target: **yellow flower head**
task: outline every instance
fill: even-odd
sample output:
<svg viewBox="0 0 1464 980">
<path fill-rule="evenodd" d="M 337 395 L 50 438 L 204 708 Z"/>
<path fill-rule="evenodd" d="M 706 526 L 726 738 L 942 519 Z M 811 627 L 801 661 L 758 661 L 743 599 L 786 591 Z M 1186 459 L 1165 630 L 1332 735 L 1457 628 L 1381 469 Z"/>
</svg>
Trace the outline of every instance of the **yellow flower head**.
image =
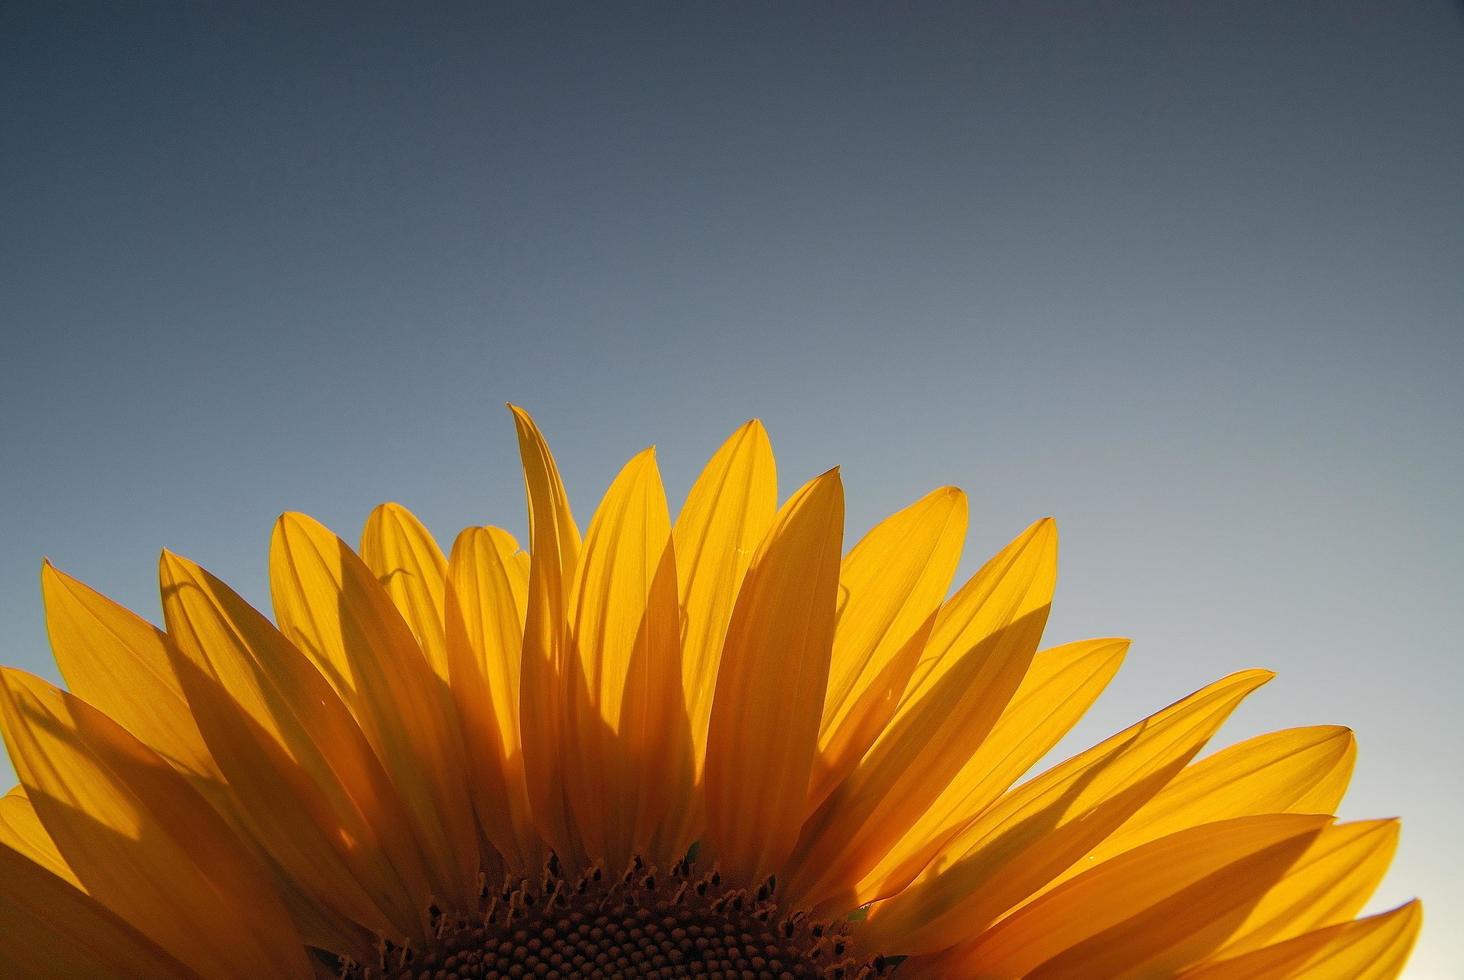
<svg viewBox="0 0 1464 980">
<path fill-rule="evenodd" d="M 0 673 L 0 724 L 21 784 L 0 802 L 0 973 L 36 977 L 602 977 L 1385 978 L 1399 973 L 1421 922 L 1419 903 L 1354 920 L 1386 870 L 1397 839 L 1396 821 L 1333 822 L 1355 755 L 1348 729 L 1310 726 L 1259 736 L 1193 761 L 1235 707 L 1271 675 L 1251 669 L 1225 677 L 1037 776 L 1021 779 L 1064 736 L 1117 672 L 1127 641 L 1099 638 L 1038 650 L 1057 572 L 1054 522 L 1033 523 L 948 598 L 968 520 L 963 493 L 943 487 L 886 519 L 845 552 L 842 484 L 836 470 L 811 480 L 778 507 L 773 452 L 759 423 L 745 424 L 714 454 L 673 523 L 652 449 L 635 456 L 614 480 L 581 538 L 550 450 L 529 416 L 515 408 L 528 499 L 529 550 L 493 526 L 463 530 L 446 557 L 412 514 L 391 503 L 371 513 L 357 552 L 310 518 L 288 513 L 276 524 L 269 554 L 274 623 L 190 560 L 162 555 L 163 631 L 47 565 L 42 576 L 50 638 L 69 692 L 12 668 Z"/>
</svg>

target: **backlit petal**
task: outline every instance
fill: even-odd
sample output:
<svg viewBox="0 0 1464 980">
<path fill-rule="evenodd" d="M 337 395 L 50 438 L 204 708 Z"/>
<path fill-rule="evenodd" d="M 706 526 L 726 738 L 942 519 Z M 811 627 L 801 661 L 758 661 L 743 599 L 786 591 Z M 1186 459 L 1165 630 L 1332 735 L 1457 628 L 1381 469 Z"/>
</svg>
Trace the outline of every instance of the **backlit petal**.
<svg viewBox="0 0 1464 980">
<path fill-rule="evenodd" d="M 388 938 L 422 936 L 432 890 L 405 809 L 372 749 L 340 698 L 312 665 L 272 624 L 220 581 L 187 559 L 165 552 L 160 564 L 164 614 L 176 651 L 176 670 L 212 753 L 226 777 L 239 813 L 263 847 L 315 901 Z"/>
<path fill-rule="evenodd" d="M 1357 748 L 1351 730 L 1338 726 L 1312 726 L 1264 734 L 1222 749 L 1186 768 L 1127 821 L 1092 850 L 1081 862 L 1057 877 L 1047 888 L 1115 855 L 1186 827 L 1237 817 L 1273 813 L 1334 813 L 1350 778 Z"/>
<path fill-rule="evenodd" d="M 1387 871 L 1398 843 L 1399 825 L 1395 819 L 1350 822 L 1325 829 L 1289 871 L 1284 879 L 1272 887 L 1231 935 L 1215 958 L 1227 958 L 1295 937 L 1303 933 L 1350 920 L 1369 899 Z"/>
<path fill-rule="evenodd" d="M 1271 885 L 1280 879 L 1324 829 L 1329 817 L 1287 814 L 1247 817 L 1191 828 L 1152 842 L 1087 871 L 1039 899 L 939 961 L 953 975 L 976 977 L 1117 978 L 1168 976 L 1219 947 Z"/>
<path fill-rule="evenodd" d="M 682 684 L 692 740 L 693 780 L 669 786 L 672 802 L 658 848 L 662 853 L 681 855 L 701 833 L 705 823 L 705 803 L 698 784 L 704 771 L 708 727 L 726 630 L 737 595 L 753 554 L 771 526 L 777 512 L 776 467 L 768 437 L 761 423 L 753 419 L 734 432 L 711 458 L 691 488 L 673 529 L 682 616 Z"/>
<path fill-rule="evenodd" d="M 806 822 L 788 873 L 788 892 L 799 904 L 853 907 L 855 887 L 951 783 L 993 727 L 1029 667 L 1047 617 L 1056 575 L 1056 530 L 1052 520 L 1040 520 L 990 560 L 941 610 L 926 648 L 931 664 L 914 690 L 907 693 L 890 724 L 845 781 Z"/>
<path fill-rule="evenodd" d="M 813 761 L 833 639 L 844 509 L 842 485 L 837 471 L 831 471 L 803 486 L 783 507 L 750 566 L 729 623 L 710 723 L 705 776 L 709 843 L 731 880 L 748 885 L 779 868 L 796 842 Z"/>
<path fill-rule="evenodd" d="M 41 575 L 49 638 L 58 665 L 70 691 L 104 712 L 178 768 L 204 780 L 216 780 L 219 774 L 195 722 L 169 660 L 168 641 L 164 633 L 128 610 L 46 563 Z"/>
<path fill-rule="evenodd" d="M 1401 974 L 1422 923 L 1422 904 L 1415 900 L 1389 912 L 1325 928 L 1233 958 L 1201 966 L 1180 974 L 1182 980 L 1392 980 Z"/>
<path fill-rule="evenodd" d="M 965 494 L 948 486 L 935 491 L 877 525 L 843 559 L 840 576 L 841 599 L 820 733 L 820 750 L 810 788 L 808 808 L 812 812 L 852 770 L 893 715 L 934 623 L 934 618 L 954 576 L 967 526 L 967 504 Z"/>
<path fill-rule="evenodd" d="M 313 660 L 351 710 L 411 814 L 430 869 L 435 894 L 468 907 L 478 893 L 479 856 L 476 829 L 465 780 L 466 764 L 451 694 L 426 661 L 408 627 L 368 567 L 334 534 L 306 515 L 286 514 L 276 524 L 270 551 L 270 589 L 281 630 Z"/>
<path fill-rule="evenodd" d="M 195 980 L 197 975 L 99 902 L 18 853 L 0 845 L 0 929 L 0 976 L 60 978 L 67 980 L 84 980 L 101 977 L 145 977 L 151 980 Z"/>
<path fill-rule="evenodd" d="M 1070 730 L 1116 674 L 1130 643 L 1122 639 L 1094 639 L 1062 645 L 1036 654 L 1017 691 L 987 738 L 937 799 L 861 883 L 854 899 L 859 905 L 895 894 L 913 880 L 947 841 L 981 813 L 1051 749 Z"/>
<path fill-rule="evenodd" d="M 0 844 L 16 852 L 75 887 L 80 888 L 80 883 L 57 849 L 54 842 L 46 831 L 28 798 L 23 786 L 16 786 L 0 800 Z"/>
<path fill-rule="evenodd" d="M 23 672 L 5 668 L 0 671 L 0 719 L 15 768 L 47 832 L 88 893 L 204 977 L 311 976 L 301 940 L 265 876 L 214 811 L 171 766 L 110 719 L 77 698 Z M 250 909 L 248 917 L 233 914 L 239 906 Z"/>
<path fill-rule="evenodd" d="M 566 755 L 567 788 L 588 857 L 605 860 L 612 871 L 624 869 L 633 853 L 643 853 L 667 805 L 667 784 L 684 784 L 690 777 L 690 739 L 681 688 L 680 635 L 675 556 L 671 546 L 671 523 L 653 449 L 636 455 L 613 481 L 591 523 L 579 559 L 571 595 L 571 704 L 566 731 L 577 752 Z"/>
<path fill-rule="evenodd" d="M 874 948 L 898 949 L 911 954 L 936 953 L 981 930 L 1081 858 L 1169 782 L 1203 746 L 1244 697 L 1271 678 L 1269 671 L 1249 670 L 1224 678 L 1036 777 L 1006 795 L 951 840 L 910 888 L 874 906 L 862 930 Z"/>
<path fill-rule="evenodd" d="M 448 670 L 443 617 L 446 568 L 446 560 L 431 534 L 410 511 L 396 503 L 385 503 L 372 510 L 363 530 L 360 556 L 376 577 L 412 631 L 433 670 L 442 681 L 447 682 Z"/>
<path fill-rule="evenodd" d="M 446 600 L 446 636 L 451 686 L 463 731 L 474 803 L 484 835 L 514 871 L 525 874 L 537 872 L 544 858 L 533 824 L 524 776 L 519 720 L 520 674 L 524 609 L 527 598 L 527 570 L 521 559 L 527 558 L 512 535 L 498 528 L 472 527 L 461 532 L 450 554 Z"/>
<path fill-rule="evenodd" d="M 526 607 L 520 699 L 520 723 L 525 775 L 535 824 L 541 837 L 563 857 L 581 855 L 563 786 L 563 719 L 567 701 L 567 608 L 569 587 L 578 558 L 580 538 L 556 464 L 544 437 L 528 414 L 518 407 L 510 406 L 515 418 L 526 490 L 530 547 L 530 580 Z"/>
</svg>

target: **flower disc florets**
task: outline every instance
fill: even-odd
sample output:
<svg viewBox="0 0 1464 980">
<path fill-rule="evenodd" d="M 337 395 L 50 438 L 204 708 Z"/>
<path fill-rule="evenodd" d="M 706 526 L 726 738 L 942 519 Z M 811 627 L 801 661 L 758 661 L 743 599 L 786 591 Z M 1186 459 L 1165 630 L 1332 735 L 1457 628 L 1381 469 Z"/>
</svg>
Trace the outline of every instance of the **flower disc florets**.
<svg viewBox="0 0 1464 980">
<path fill-rule="evenodd" d="M 682 860 L 664 877 L 638 859 L 617 879 L 596 868 L 570 879 L 552 857 L 538 882 L 511 881 L 495 892 L 485 890 L 483 911 L 475 918 L 436 915 L 434 944 L 423 952 L 383 945 L 381 960 L 374 965 L 342 964 L 344 978 L 408 980 L 519 978 L 626 980 L 633 978 L 720 978 L 724 980 L 837 980 L 883 976 L 890 970 L 885 960 L 855 954 L 843 923 L 815 921 L 803 914 L 781 914 L 774 898 L 775 881 L 771 878 L 755 892 L 725 887 L 717 871 L 697 874 L 690 863 Z"/>
</svg>

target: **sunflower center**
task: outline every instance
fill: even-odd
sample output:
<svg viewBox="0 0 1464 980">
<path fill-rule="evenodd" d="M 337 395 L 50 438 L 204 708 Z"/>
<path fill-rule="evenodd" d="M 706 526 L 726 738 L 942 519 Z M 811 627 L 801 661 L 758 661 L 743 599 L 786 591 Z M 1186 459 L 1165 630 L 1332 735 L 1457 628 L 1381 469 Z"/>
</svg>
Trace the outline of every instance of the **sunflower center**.
<svg viewBox="0 0 1464 980">
<path fill-rule="evenodd" d="M 425 950 L 386 948 L 378 964 L 345 966 L 340 973 L 348 980 L 444 978 L 599 978 L 615 980 L 638 978 L 808 978 L 812 980 L 871 978 L 888 974 L 893 966 L 881 958 L 856 955 L 844 923 L 814 921 L 801 914 L 782 914 L 776 905 L 772 878 L 755 892 L 724 887 L 717 872 L 697 875 L 684 860 L 663 876 L 637 859 L 625 874 L 614 879 L 597 870 L 569 879 L 553 859 L 537 884 L 520 880 L 486 896 L 481 914 L 470 918 L 437 917 L 435 942 Z"/>
</svg>

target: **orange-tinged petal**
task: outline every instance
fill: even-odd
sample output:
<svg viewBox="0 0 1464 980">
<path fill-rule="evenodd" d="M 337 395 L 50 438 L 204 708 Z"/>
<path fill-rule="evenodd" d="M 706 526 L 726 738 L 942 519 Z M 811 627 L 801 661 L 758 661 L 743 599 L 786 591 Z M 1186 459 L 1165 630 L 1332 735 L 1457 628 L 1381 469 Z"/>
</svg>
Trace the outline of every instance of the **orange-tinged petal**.
<svg viewBox="0 0 1464 980">
<path fill-rule="evenodd" d="M 88 893 L 204 977 L 311 976 L 302 941 L 269 884 L 266 875 L 202 797 L 169 764 L 117 724 L 81 700 L 23 672 L 5 668 L 0 671 L 0 720 L 18 775 L 47 832 Z M 240 907 L 251 910 L 247 917 L 236 914 Z"/>
<path fill-rule="evenodd" d="M 1188 829 L 1150 843 L 1092 869 L 1037 900 L 939 961 L 953 975 L 974 977 L 1119 978 L 1169 976 L 1218 947 L 1268 889 L 1285 874 L 1323 830 L 1330 819 L 1324 816 L 1286 814 L 1239 818 Z"/>
<path fill-rule="evenodd" d="M 105 906 L 22 855 L 0 845 L 0 924 L 0 975 L 11 977 L 43 977 L 61 980 L 91 980 L 98 977 L 145 977 L 151 980 L 196 980 L 197 975 Z"/>
<path fill-rule="evenodd" d="M 580 556 L 571 593 L 571 705 L 566 732 L 577 752 L 566 755 L 567 788 L 588 857 L 605 860 L 612 872 L 624 868 L 633 853 L 644 853 L 668 802 L 667 787 L 690 779 L 690 739 L 682 694 L 677 580 L 669 514 L 653 448 L 630 460 L 609 487 L 591 523 Z"/>
<path fill-rule="evenodd" d="M 844 509 L 842 484 L 836 469 L 807 483 L 783 507 L 750 566 L 729 622 L 710 723 L 705 774 L 709 843 L 726 874 L 735 882 L 750 884 L 781 867 L 797 839 L 813 761 L 833 639 Z"/>
<path fill-rule="evenodd" d="M 1350 730 L 1339 726 L 1310 726 L 1260 735 L 1223 749 L 1189 766 L 1080 862 L 1053 879 L 1047 889 L 1111 857 L 1186 827 L 1230 818 L 1271 813 L 1334 813 L 1350 779 L 1356 753 L 1355 740 Z"/>
<path fill-rule="evenodd" d="M 178 768 L 203 780 L 218 780 L 218 770 L 205 745 L 170 663 L 167 638 L 162 632 L 128 610 L 46 563 L 41 577 L 50 641 L 59 667 L 69 690 L 104 712 Z"/>
<path fill-rule="evenodd" d="M 838 618 L 820 732 L 820 751 L 810 789 L 808 808 L 810 812 L 849 774 L 891 718 L 934 624 L 934 617 L 952 582 L 967 527 L 967 502 L 964 493 L 951 486 L 934 491 L 876 526 L 843 559 L 840 577 L 842 604 Z"/>
<path fill-rule="evenodd" d="M 421 522 L 407 508 L 395 503 L 384 503 L 373 510 L 363 528 L 360 557 L 374 574 L 412 632 L 433 670 L 444 683 L 448 680 L 448 670 L 444 621 L 444 604 L 446 560 L 436 542 Z"/>
<path fill-rule="evenodd" d="M 699 785 L 704 769 L 708 728 L 727 624 L 753 554 L 771 526 L 777 511 L 776 466 L 769 439 L 761 423 L 753 419 L 734 432 L 711 458 L 691 488 L 673 529 L 682 616 L 682 684 L 692 740 L 693 779 L 669 787 L 672 800 L 657 852 L 680 855 L 701 835 L 705 824 L 705 808 Z"/>
<path fill-rule="evenodd" d="M 159 565 L 164 614 L 175 649 L 175 668 L 211 751 L 230 785 L 238 814 L 264 848 L 316 902 L 386 937 L 422 937 L 432 889 L 405 809 L 365 736 L 333 689 L 308 661 L 267 619 L 216 578 L 188 560 L 165 552 Z"/>
<path fill-rule="evenodd" d="M 511 534 L 495 527 L 472 527 L 464 530 L 455 541 L 449 561 L 446 600 L 446 638 L 452 691 L 462 726 L 475 808 L 485 836 L 515 873 L 536 874 L 543 860 L 542 847 L 535 832 L 525 784 L 519 721 L 520 672 L 524 613 L 528 585 L 524 554 Z"/>
<path fill-rule="evenodd" d="M 80 888 L 79 882 L 49 836 L 25 793 L 24 786 L 16 786 L 0 800 L 0 845 L 11 849 L 75 887 Z"/>
<path fill-rule="evenodd" d="M 788 892 L 799 904 L 853 907 L 855 887 L 951 783 L 987 735 L 1016 690 L 1035 653 L 1048 612 L 1056 575 L 1056 529 L 1051 519 L 1033 525 L 991 560 L 941 610 L 927 646 L 933 659 L 917 689 L 906 694 L 893 719 L 852 773 L 805 823 L 788 876 Z"/>
<path fill-rule="evenodd" d="M 466 763 L 451 694 L 427 663 L 408 627 L 368 567 L 333 533 L 306 515 L 286 514 L 276 524 L 270 551 L 270 588 L 280 628 L 331 681 L 372 745 L 410 813 L 430 869 L 435 894 L 462 907 L 472 907 L 479 893 L 479 861 L 476 827 L 466 787 Z"/>
<path fill-rule="evenodd" d="M 1239 956 L 1203 965 L 1180 974 L 1183 980 L 1392 980 L 1400 975 L 1416 940 L 1422 921 L 1422 905 L 1416 900 L 1385 913 L 1325 928 Z"/>
<path fill-rule="evenodd" d="M 581 856 L 563 786 L 563 719 L 567 702 L 567 608 L 569 587 L 578 558 L 580 538 L 556 464 L 542 433 L 524 410 L 510 405 L 515 418 L 526 490 L 530 547 L 530 580 L 526 606 L 520 698 L 520 724 L 526 784 L 538 834 L 564 858 Z"/>
<path fill-rule="evenodd" d="M 1284 879 L 1272 887 L 1228 939 L 1216 958 L 1226 958 L 1289 939 L 1316 929 L 1350 920 L 1369 899 L 1387 870 L 1397 846 L 1399 829 L 1397 820 L 1376 820 L 1347 823 L 1327 828 L 1291 868 Z"/>
<path fill-rule="evenodd" d="M 1058 646 L 1038 653 L 1012 699 L 985 740 L 943 792 L 888 854 L 866 876 L 855 894 L 855 903 L 862 904 L 891 896 L 909 884 L 949 840 L 990 805 L 1047 752 L 1071 729 L 1116 674 L 1130 643 L 1123 639 L 1092 639 Z"/>
<path fill-rule="evenodd" d="M 896 949 L 912 954 L 932 953 L 951 946 L 982 929 L 1073 864 L 1167 784 L 1203 746 L 1244 697 L 1271 678 L 1271 672 L 1250 669 L 1222 679 L 1040 775 L 1007 794 L 952 839 L 912 885 L 889 900 L 875 904 L 863 928 L 871 948 Z"/>
</svg>

